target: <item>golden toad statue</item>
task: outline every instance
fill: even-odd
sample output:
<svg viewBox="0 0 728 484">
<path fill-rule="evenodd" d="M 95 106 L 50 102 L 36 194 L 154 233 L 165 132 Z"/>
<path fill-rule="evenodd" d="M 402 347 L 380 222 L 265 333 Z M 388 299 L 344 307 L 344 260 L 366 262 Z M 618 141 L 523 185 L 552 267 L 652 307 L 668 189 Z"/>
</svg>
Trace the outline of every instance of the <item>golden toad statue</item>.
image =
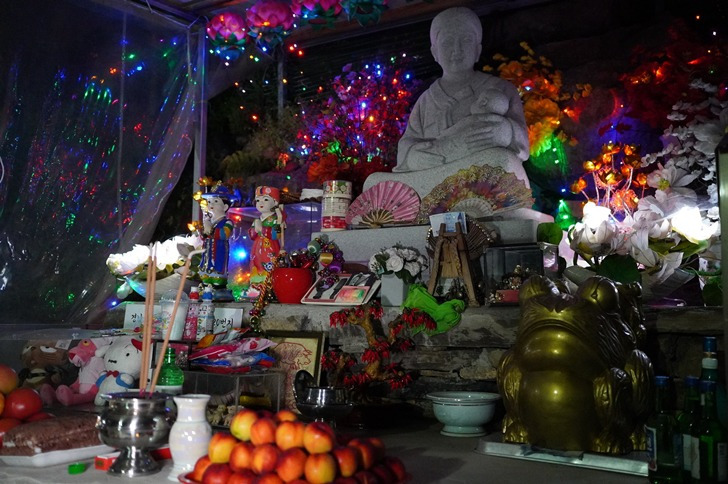
<svg viewBox="0 0 728 484">
<path fill-rule="evenodd" d="M 574 295 L 561 292 L 552 281 L 542 276 L 533 276 L 522 286 L 519 296 L 522 314 L 515 345 L 501 359 L 498 369 L 498 386 L 507 411 L 503 421 L 504 440 L 564 451 L 585 451 L 618 454 L 645 449 L 643 424 L 650 411 L 653 371 L 650 359 L 637 347 L 645 332 L 641 307 L 641 289 L 638 284 L 620 285 L 602 277 L 593 277 L 585 281 Z"/>
</svg>

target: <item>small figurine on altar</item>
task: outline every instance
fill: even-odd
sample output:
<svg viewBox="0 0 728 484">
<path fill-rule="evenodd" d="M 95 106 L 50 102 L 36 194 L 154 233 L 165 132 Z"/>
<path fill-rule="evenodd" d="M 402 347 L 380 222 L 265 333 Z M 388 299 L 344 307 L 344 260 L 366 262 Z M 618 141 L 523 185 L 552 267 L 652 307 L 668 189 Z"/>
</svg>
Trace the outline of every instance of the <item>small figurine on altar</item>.
<svg viewBox="0 0 728 484">
<path fill-rule="evenodd" d="M 201 195 L 204 202 L 202 207 L 203 211 L 203 253 L 199 265 L 199 273 L 203 283 L 212 285 L 218 290 L 224 289 L 227 284 L 229 252 L 229 240 L 233 232 L 233 223 L 227 216 L 228 209 L 240 200 L 239 196 L 233 193 L 221 183 L 217 183 L 210 192 Z"/>
<path fill-rule="evenodd" d="M 260 213 L 259 218 L 255 219 L 249 230 L 249 235 L 253 243 L 250 257 L 251 265 L 250 285 L 263 283 L 268 273 L 272 271 L 275 260 L 284 245 L 284 232 L 286 225 L 286 216 L 280 201 L 280 192 L 278 188 L 266 186 L 258 186 L 255 192 L 255 207 Z"/>
</svg>

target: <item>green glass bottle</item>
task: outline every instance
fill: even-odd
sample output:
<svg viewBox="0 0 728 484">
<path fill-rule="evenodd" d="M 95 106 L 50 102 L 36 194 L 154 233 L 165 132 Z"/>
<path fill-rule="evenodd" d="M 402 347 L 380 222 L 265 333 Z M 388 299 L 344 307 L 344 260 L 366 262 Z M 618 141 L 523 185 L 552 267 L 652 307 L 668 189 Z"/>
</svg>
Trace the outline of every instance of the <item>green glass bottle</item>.
<svg viewBox="0 0 728 484">
<path fill-rule="evenodd" d="M 182 394 L 182 387 L 184 380 L 184 374 L 183 372 L 176 363 L 175 352 L 174 348 L 168 347 L 165 353 L 164 361 L 160 370 L 158 381 L 159 390 L 167 393 L 178 394 Z"/>
<path fill-rule="evenodd" d="M 718 418 L 721 422 L 724 428 L 728 427 L 728 405 L 726 391 L 726 387 L 719 375 L 719 363 L 717 357 L 717 337 L 708 336 L 703 338 L 703 358 L 701 364 L 701 370 L 700 381 L 707 380 L 716 382 L 716 401 L 718 412 Z"/>
<path fill-rule="evenodd" d="M 699 379 L 694 376 L 687 376 L 684 380 L 684 400 L 683 411 L 677 416 L 678 430 L 681 436 L 683 478 L 684 482 L 690 482 L 691 478 L 692 450 L 692 435 L 695 426 L 700 419 L 701 413 L 699 383 Z"/>
<path fill-rule="evenodd" d="M 701 384 L 701 418 L 695 426 L 695 431 L 692 435 L 692 451 L 693 459 L 691 467 L 691 474 L 694 482 L 707 483 L 715 483 L 728 482 L 728 433 L 718 419 L 716 404 L 716 382 L 703 380 Z"/>
<path fill-rule="evenodd" d="M 645 424 L 648 460 L 648 477 L 651 483 L 683 482 L 682 475 L 682 467 L 680 461 L 682 456 L 681 445 L 681 436 L 678 430 L 677 421 L 673 414 L 670 404 L 670 379 L 666 376 L 655 376 L 655 382 L 656 386 L 653 412 L 648 418 Z"/>
</svg>

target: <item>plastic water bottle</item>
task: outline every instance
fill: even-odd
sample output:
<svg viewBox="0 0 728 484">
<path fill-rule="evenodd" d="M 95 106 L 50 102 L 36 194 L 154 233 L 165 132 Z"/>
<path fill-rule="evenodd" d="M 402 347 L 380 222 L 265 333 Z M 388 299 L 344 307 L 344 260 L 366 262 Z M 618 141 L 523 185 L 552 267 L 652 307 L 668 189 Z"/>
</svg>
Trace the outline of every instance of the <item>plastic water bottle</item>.
<svg viewBox="0 0 728 484">
<path fill-rule="evenodd" d="M 701 370 L 700 381 L 712 381 L 716 382 L 716 405 L 718 413 L 718 418 L 723 426 L 728 429 L 728 405 L 726 391 L 726 387 L 721 380 L 719 376 L 719 363 L 717 357 L 717 341 L 716 337 L 704 337 L 703 344 L 703 358 L 701 364 Z"/>
<path fill-rule="evenodd" d="M 175 354 L 175 349 L 171 347 L 168 347 L 165 353 L 165 357 L 159 374 L 158 383 L 159 390 L 170 394 L 177 395 L 182 394 L 183 388 L 184 376 L 183 372 L 176 363 Z"/>
<path fill-rule="evenodd" d="M 199 310 L 197 328 L 197 335 L 196 340 L 198 341 L 208 334 L 212 333 L 214 322 L 214 313 L 215 309 L 213 301 L 213 294 L 210 286 L 207 286 L 202 295 Z"/>
<path fill-rule="evenodd" d="M 189 298 L 190 300 L 185 322 L 183 337 L 184 340 L 197 340 L 197 327 L 199 312 L 199 307 L 200 303 L 199 298 L 199 291 L 197 287 L 192 287 L 190 291 Z"/>
</svg>

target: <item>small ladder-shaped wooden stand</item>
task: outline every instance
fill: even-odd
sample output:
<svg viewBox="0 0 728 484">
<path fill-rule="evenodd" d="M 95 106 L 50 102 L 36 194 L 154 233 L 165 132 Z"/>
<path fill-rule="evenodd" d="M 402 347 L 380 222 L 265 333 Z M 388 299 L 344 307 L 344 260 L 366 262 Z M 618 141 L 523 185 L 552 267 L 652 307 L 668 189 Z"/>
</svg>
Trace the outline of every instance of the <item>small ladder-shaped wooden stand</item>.
<svg viewBox="0 0 728 484">
<path fill-rule="evenodd" d="M 433 269 L 428 284 L 428 292 L 434 296 L 439 278 L 458 278 L 463 280 L 468 299 L 468 306 L 477 307 L 481 305 L 476 298 L 467 246 L 460 222 L 457 222 L 455 232 L 445 232 L 445 224 L 441 224 L 438 236 L 436 240 L 433 258 Z"/>
</svg>

